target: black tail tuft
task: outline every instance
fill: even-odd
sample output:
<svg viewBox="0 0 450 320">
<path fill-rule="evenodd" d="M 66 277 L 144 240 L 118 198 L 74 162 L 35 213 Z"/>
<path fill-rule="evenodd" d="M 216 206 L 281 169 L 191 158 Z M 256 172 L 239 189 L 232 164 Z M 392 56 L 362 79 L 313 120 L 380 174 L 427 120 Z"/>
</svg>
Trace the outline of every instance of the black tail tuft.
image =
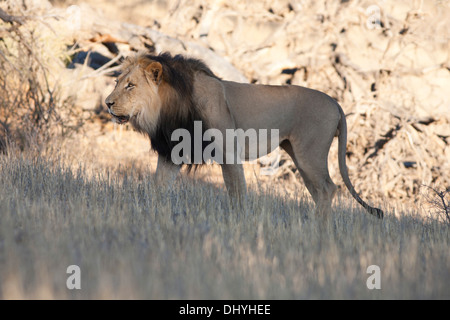
<svg viewBox="0 0 450 320">
<path fill-rule="evenodd" d="M 383 219 L 384 215 L 383 211 L 381 209 L 375 208 L 370 207 L 368 210 L 370 214 L 374 215 L 375 216 L 380 219 Z"/>
</svg>

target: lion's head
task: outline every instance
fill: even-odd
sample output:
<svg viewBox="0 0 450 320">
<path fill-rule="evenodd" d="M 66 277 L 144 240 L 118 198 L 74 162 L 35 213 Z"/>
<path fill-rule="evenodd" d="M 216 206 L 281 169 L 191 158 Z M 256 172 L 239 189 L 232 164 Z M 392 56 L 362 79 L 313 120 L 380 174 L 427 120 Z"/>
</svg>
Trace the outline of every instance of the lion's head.
<svg viewBox="0 0 450 320">
<path fill-rule="evenodd" d="M 158 120 L 161 108 L 161 100 L 158 92 L 158 88 L 161 84 L 163 71 L 161 63 L 152 60 L 148 57 L 143 55 L 139 55 L 125 59 L 122 65 L 122 72 L 116 81 L 116 85 L 112 93 L 106 98 L 105 102 L 115 122 L 121 124 L 131 121 L 134 126 L 140 130 L 150 133 L 155 127 Z"/>
<path fill-rule="evenodd" d="M 142 53 L 124 60 L 121 75 L 116 79 L 117 84 L 112 93 L 106 98 L 105 102 L 114 120 L 121 124 L 130 121 L 134 128 L 140 132 L 148 135 L 153 149 L 166 158 L 170 159 L 171 150 L 179 142 L 170 140 L 174 130 L 182 128 L 193 134 L 195 121 L 203 121 L 203 130 L 207 130 L 207 123 L 203 118 L 194 97 L 194 89 L 195 75 L 199 72 L 218 79 L 206 65 L 199 60 L 184 57 L 180 55 L 172 56 L 168 53 L 163 53 L 156 55 Z"/>
</svg>

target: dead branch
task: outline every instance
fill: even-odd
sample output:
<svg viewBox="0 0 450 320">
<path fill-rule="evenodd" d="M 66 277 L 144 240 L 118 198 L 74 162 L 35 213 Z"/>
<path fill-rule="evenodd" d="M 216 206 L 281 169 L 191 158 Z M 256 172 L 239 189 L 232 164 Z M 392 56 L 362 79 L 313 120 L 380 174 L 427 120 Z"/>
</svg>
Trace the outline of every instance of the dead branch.
<svg viewBox="0 0 450 320">
<path fill-rule="evenodd" d="M 450 194 L 450 187 L 447 187 L 445 191 L 440 191 L 432 187 L 425 185 L 421 185 L 425 187 L 426 187 L 434 192 L 438 199 L 428 199 L 428 200 L 438 211 L 438 215 L 444 218 L 443 220 L 447 220 L 446 221 L 450 226 L 450 204 L 446 199 L 447 194 Z"/>
</svg>

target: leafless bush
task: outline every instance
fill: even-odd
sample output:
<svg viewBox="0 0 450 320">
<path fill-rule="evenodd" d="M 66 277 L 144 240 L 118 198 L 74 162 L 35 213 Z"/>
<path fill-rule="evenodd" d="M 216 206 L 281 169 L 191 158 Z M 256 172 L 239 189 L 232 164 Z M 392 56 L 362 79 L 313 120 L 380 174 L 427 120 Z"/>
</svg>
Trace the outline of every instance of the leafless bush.
<svg viewBox="0 0 450 320">
<path fill-rule="evenodd" d="M 428 186 L 423 186 L 430 190 L 430 193 L 426 194 L 425 197 L 428 203 L 431 205 L 432 209 L 431 214 L 433 218 L 436 218 L 441 221 L 445 221 L 450 226 L 450 203 L 449 199 L 450 191 L 450 187 L 447 187 L 445 190 L 441 191 L 435 188 Z"/>
<path fill-rule="evenodd" d="M 49 80 L 49 71 L 47 61 L 45 57 L 49 55 L 48 48 L 44 47 L 41 41 L 37 40 L 34 27 L 27 25 L 28 18 L 11 15 L 0 9 L 0 116 L 0 151 L 4 151 L 7 145 L 12 144 L 21 150 L 28 149 L 41 150 L 54 136 L 66 134 L 75 125 L 70 123 L 71 106 L 70 99 L 63 100 L 60 96 L 57 84 L 51 84 Z"/>
</svg>

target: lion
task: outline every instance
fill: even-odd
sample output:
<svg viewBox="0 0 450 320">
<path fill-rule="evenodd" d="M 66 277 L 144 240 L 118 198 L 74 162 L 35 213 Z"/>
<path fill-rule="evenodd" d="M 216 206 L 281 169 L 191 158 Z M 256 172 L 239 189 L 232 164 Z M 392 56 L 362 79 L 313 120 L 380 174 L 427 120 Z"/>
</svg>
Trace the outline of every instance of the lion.
<svg viewBox="0 0 450 320">
<path fill-rule="evenodd" d="M 215 75 L 205 63 L 198 59 L 190 58 L 165 52 L 157 55 L 146 53 L 140 53 L 124 60 L 114 89 L 105 101 L 110 113 L 115 121 L 120 124 L 130 122 L 135 129 L 149 137 L 152 149 L 158 153 L 156 176 L 157 181 L 165 181 L 175 178 L 182 165 L 176 164 L 172 161 L 171 154 L 177 143 L 171 137 L 176 129 L 182 128 L 193 134 L 194 130 L 194 123 L 199 120 L 203 125 L 203 133 L 212 128 L 224 132 L 228 129 L 257 129 L 278 130 L 280 144 L 258 149 L 258 157 L 262 156 L 273 151 L 278 145 L 289 154 L 299 171 L 309 192 L 315 203 L 315 213 L 321 216 L 329 216 L 337 188 L 329 176 L 328 165 L 328 154 L 334 137 L 338 136 L 338 157 L 340 173 L 347 188 L 355 200 L 371 214 L 379 218 L 383 218 L 383 211 L 368 205 L 356 192 L 349 178 L 346 163 L 347 128 L 345 115 L 341 107 L 334 99 L 322 92 L 300 86 L 290 85 L 279 86 L 255 84 L 246 84 L 223 80 Z M 246 193 L 247 188 L 242 164 L 223 161 L 221 167 L 226 189 L 231 197 L 241 199 Z M 233 150 L 227 150 L 228 144 L 222 144 L 221 155 Z M 245 148 L 244 157 L 248 157 L 248 148 Z M 189 169 L 196 164 L 188 164 Z"/>
</svg>

